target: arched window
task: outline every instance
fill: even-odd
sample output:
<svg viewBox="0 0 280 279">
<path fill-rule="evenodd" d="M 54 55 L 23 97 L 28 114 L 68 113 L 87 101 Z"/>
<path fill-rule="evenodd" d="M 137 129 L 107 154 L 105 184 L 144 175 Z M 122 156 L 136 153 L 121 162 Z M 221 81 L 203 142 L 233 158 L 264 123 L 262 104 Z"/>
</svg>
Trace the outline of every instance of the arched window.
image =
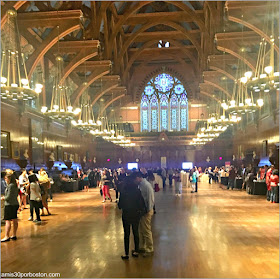
<svg viewBox="0 0 280 279">
<path fill-rule="evenodd" d="M 188 130 L 188 104 L 187 93 L 183 85 L 180 80 L 166 73 L 162 73 L 151 79 L 147 84 L 142 94 L 141 105 L 141 132 L 154 131 L 177 131 Z"/>
</svg>

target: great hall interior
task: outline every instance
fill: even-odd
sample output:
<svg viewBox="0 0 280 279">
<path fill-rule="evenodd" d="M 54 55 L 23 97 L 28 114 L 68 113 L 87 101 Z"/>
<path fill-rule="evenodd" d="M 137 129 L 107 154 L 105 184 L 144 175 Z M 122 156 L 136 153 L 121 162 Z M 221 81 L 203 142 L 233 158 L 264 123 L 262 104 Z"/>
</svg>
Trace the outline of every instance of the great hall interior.
<svg viewBox="0 0 280 279">
<path fill-rule="evenodd" d="M 1 243 L 1 278 L 8 278 L 21 271 L 26 278 L 153 278 L 279 278 L 279 1 L 1 1 Z M 140 171 L 148 180 L 153 189 L 155 209 L 151 222 L 153 241 L 152 256 L 135 252 L 129 259 L 123 256 L 124 227 L 124 210 L 120 204 L 123 191 L 119 189 L 121 172 L 131 176 Z M 33 221 L 33 208 L 37 203 L 50 214 Z M 15 200 L 16 205 L 9 202 L 14 176 L 19 193 Z M 106 201 L 106 169 L 110 174 L 109 198 L 116 196 L 116 202 Z M 39 184 L 40 200 L 32 200 L 32 183 Z M 40 186 L 47 182 L 39 178 L 45 174 L 48 178 L 48 189 Z M 38 171 L 37 182 L 25 181 Z M 130 242 L 132 250 L 134 241 L 131 231 Z M 151 173 L 153 178 L 150 182 L 146 173 Z M 139 232 L 141 237 L 141 218 Z"/>
</svg>

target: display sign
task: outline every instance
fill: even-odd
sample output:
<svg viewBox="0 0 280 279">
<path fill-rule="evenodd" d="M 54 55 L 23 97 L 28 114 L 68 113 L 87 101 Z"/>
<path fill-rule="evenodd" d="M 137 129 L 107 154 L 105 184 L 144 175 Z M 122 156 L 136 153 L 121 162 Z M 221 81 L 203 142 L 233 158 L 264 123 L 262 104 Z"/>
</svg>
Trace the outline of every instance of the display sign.
<svg viewBox="0 0 280 279">
<path fill-rule="evenodd" d="M 193 163 L 191 162 L 183 162 L 182 165 L 182 169 L 189 170 L 187 169 L 192 169 L 193 167 Z"/>
<path fill-rule="evenodd" d="M 167 164 L 166 163 L 166 157 L 161 157 L 161 168 L 166 168 Z"/>
<path fill-rule="evenodd" d="M 138 163 L 128 163 L 127 166 L 128 171 L 129 170 L 138 169 Z"/>
</svg>

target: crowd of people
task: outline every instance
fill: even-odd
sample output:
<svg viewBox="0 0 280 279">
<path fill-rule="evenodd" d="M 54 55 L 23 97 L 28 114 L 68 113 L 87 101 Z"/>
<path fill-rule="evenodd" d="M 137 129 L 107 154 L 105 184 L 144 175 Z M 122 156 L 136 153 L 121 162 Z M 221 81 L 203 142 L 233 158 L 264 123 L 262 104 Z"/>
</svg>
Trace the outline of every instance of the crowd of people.
<svg viewBox="0 0 280 279">
<path fill-rule="evenodd" d="M 88 192 L 90 187 L 99 187 L 102 198 L 102 203 L 113 200 L 110 193 L 110 189 L 115 190 L 115 201 L 122 212 L 122 218 L 124 233 L 124 246 L 125 254 L 121 256 L 124 260 L 129 259 L 129 247 L 130 229 L 132 228 L 134 239 L 134 250 L 132 250 L 132 257 L 138 257 L 141 252 L 145 258 L 153 254 L 153 241 L 151 223 L 153 215 L 156 213 L 155 202 L 155 193 L 161 189 L 165 190 L 169 186 L 170 188 L 174 187 L 176 197 L 182 195 L 182 186 L 183 176 L 187 173 L 179 169 L 164 169 L 166 168 L 148 169 L 142 168 L 138 170 L 126 171 L 122 168 L 112 170 L 104 168 L 95 169 L 86 171 L 80 170 L 73 172 L 71 178 L 67 174 L 60 173 L 57 178 L 59 182 L 68 182 L 70 179 L 78 179 L 83 191 Z M 48 197 L 52 198 L 51 186 L 56 180 L 55 176 L 50 177 L 45 169 L 41 168 L 36 174 L 33 170 L 22 170 L 20 175 L 13 171 L 8 169 L 1 173 L 1 207 L 5 223 L 5 236 L 0 242 L 6 242 L 17 239 L 16 235 L 18 226 L 17 215 L 23 210 L 27 208 L 27 200 L 29 203 L 30 216 L 28 221 L 32 221 L 36 224 L 41 224 L 41 216 L 45 216 L 45 209 L 48 215 L 51 215 L 48 205 Z M 263 167 L 258 170 L 250 165 L 246 167 L 242 166 L 238 167 L 231 166 L 228 168 L 224 167 L 206 168 L 203 171 L 201 167 L 195 167 L 188 172 L 187 179 L 187 184 L 191 185 L 192 193 L 198 192 L 198 182 L 203 175 L 207 177 L 209 184 L 221 182 L 222 177 L 228 177 L 228 182 L 227 189 L 234 189 L 235 177 L 239 177 L 243 179 L 242 189 L 250 188 L 251 183 L 256 179 L 265 181 L 267 185 L 267 200 L 273 203 L 278 202 L 278 196 L 279 172 L 272 166 L 267 166 Z M 36 215 L 34 219 L 34 210 Z"/>
<path fill-rule="evenodd" d="M 28 221 L 32 221 L 37 224 L 41 224 L 41 216 L 45 216 L 45 208 L 47 212 L 47 215 L 51 215 L 48 206 L 48 198 L 49 190 L 51 187 L 51 182 L 45 169 L 41 168 L 36 174 L 30 169 L 28 173 L 24 168 L 19 176 L 13 170 L 7 169 L 1 172 L 1 214 L 5 223 L 5 237 L 0 242 L 6 242 L 12 240 L 17 240 L 16 234 L 18 226 L 17 215 L 22 211 L 27 208 L 27 198 L 29 202 L 30 216 Z M 12 236 L 10 236 L 12 224 L 13 224 L 13 229 Z M 36 217 L 34 220 L 34 212 L 35 211 Z"/>
</svg>

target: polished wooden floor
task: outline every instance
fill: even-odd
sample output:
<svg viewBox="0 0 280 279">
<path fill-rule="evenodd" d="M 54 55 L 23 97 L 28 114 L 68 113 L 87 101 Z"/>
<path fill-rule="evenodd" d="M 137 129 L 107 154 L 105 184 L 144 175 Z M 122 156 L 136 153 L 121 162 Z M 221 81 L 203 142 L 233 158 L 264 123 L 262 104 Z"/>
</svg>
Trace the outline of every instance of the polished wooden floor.
<svg viewBox="0 0 280 279">
<path fill-rule="evenodd" d="M 279 278 L 279 204 L 271 204 L 267 202 L 264 196 L 249 196 L 244 192 L 223 190 L 216 185 L 211 185 L 200 183 L 198 194 L 191 194 L 189 188 L 185 188 L 181 197 L 175 197 L 171 189 L 156 193 L 156 201 L 157 213 L 153 218 L 154 256 L 149 258 L 131 258 L 127 261 L 122 261 L 120 257 L 123 252 L 123 232 L 120 212 L 115 203 L 102 204 L 98 189 L 93 189 L 89 192 L 80 192 L 60 194 L 56 194 L 50 208 L 53 215 L 44 217 L 42 225 L 37 225 L 27 221 L 29 209 L 20 214 L 19 220 L 18 240 L 1 244 L 1 250 L 2 272 L 59 272 L 62 278 L 75 278 L 146 277 L 231 278 Z M 3 237 L 3 225 L 1 236 Z"/>
</svg>

